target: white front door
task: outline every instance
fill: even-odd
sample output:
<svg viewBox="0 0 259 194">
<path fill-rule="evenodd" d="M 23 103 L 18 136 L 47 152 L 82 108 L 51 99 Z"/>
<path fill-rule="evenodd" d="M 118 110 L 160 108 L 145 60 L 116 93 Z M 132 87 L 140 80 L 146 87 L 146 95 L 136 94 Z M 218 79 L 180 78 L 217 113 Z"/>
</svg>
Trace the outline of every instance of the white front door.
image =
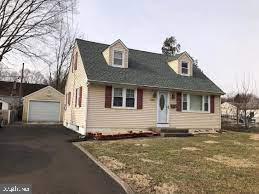
<svg viewBox="0 0 259 194">
<path fill-rule="evenodd" d="M 157 97 L 158 103 L 157 101 L 158 105 L 158 109 L 157 107 L 158 113 L 158 124 L 167 124 L 168 122 L 168 92 L 159 92 L 158 99 Z"/>
</svg>

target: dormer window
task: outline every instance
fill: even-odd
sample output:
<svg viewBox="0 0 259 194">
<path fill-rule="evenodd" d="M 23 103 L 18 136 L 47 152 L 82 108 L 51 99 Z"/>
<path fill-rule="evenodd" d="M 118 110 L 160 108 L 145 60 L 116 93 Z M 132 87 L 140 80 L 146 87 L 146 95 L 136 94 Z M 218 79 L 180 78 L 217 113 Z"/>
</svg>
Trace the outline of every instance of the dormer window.
<svg viewBox="0 0 259 194">
<path fill-rule="evenodd" d="M 128 59 L 129 51 L 128 49 L 121 40 L 118 40 L 116 41 L 108 47 L 102 52 L 104 58 L 108 65 L 115 67 L 122 68 L 128 68 Z"/>
<path fill-rule="evenodd" d="M 189 75 L 189 70 L 188 63 L 186 62 L 182 62 L 181 67 L 181 73 L 184 75 Z"/>
<path fill-rule="evenodd" d="M 113 61 L 113 65 L 116 66 L 122 67 L 123 65 L 123 52 L 122 51 L 114 50 Z"/>
</svg>

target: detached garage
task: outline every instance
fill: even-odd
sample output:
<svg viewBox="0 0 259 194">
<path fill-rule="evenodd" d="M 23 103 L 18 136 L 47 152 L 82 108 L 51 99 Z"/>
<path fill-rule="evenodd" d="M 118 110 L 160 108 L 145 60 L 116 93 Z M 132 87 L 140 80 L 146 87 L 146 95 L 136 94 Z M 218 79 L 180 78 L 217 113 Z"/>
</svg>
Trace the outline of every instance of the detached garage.
<svg viewBox="0 0 259 194">
<path fill-rule="evenodd" d="M 23 121 L 26 122 L 61 122 L 63 121 L 64 101 L 64 95 L 52 87 L 51 86 L 47 86 L 47 87 L 41 89 L 24 97 L 23 100 Z"/>
</svg>

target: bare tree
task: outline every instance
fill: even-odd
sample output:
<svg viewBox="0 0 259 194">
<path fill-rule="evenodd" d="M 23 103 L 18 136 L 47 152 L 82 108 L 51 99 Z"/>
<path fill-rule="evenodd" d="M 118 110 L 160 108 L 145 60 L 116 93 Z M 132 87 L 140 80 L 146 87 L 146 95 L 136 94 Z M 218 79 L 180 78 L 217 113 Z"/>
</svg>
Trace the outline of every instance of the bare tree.
<svg viewBox="0 0 259 194">
<path fill-rule="evenodd" d="M 57 33 L 52 42 L 53 42 L 53 46 L 51 50 L 52 50 L 54 54 L 53 58 L 49 61 L 49 65 L 50 77 L 49 76 L 50 83 L 53 87 L 62 92 L 64 92 L 64 90 L 71 60 L 74 47 L 75 40 L 79 35 L 79 34 L 73 23 L 73 17 L 74 17 L 73 13 L 68 13 L 66 17 L 61 20 L 59 24 Z"/>
<path fill-rule="evenodd" d="M 44 37 L 57 30 L 57 25 L 62 18 L 63 14 L 74 10 L 75 2 L 77 0 L 1 0 L 0 3 L 0 60 L 1 62 L 5 55 L 11 51 L 18 51 L 28 56 L 33 57 L 39 57 L 39 53 L 35 53 L 33 47 L 36 46 L 35 41 L 37 40 L 44 43 Z"/>
<path fill-rule="evenodd" d="M 28 69 L 25 69 L 24 72 L 24 77 L 23 81 L 26 83 L 44 84 L 48 84 L 47 80 L 44 75 L 40 72 L 35 70 L 36 71 L 32 71 Z M 0 81 L 7 81 L 16 82 L 20 80 L 21 75 L 21 71 L 18 71 L 20 72 L 10 70 L 7 66 L 3 66 L 6 68 L 2 68 L 2 72 L 1 69 L 1 65 L 0 68 Z"/>
<path fill-rule="evenodd" d="M 240 84 L 237 84 L 237 92 L 233 99 L 234 103 L 237 108 L 236 114 L 237 124 L 239 124 L 239 119 L 242 118 L 243 118 L 244 122 L 246 128 L 249 128 L 249 119 L 251 114 L 257 107 L 256 100 L 255 102 L 256 97 L 254 91 L 255 93 L 255 87 L 256 87 L 255 83 L 250 77 L 248 78 L 244 77 Z"/>
<path fill-rule="evenodd" d="M 20 76 L 19 76 L 18 72 L 14 71 L 12 71 L 9 67 L 4 64 L 5 63 L 0 62 L 0 81 L 16 81 L 18 80 Z"/>
<path fill-rule="evenodd" d="M 28 83 L 43 84 L 47 84 L 47 80 L 44 75 L 40 72 L 35 70 L 36 71 L 32 71 L 29 69 L 24 69 L 24 75 L 23 82 Z M 18 74 L 21 74 L 21 70 L 20 73 Z"/>
</svg>

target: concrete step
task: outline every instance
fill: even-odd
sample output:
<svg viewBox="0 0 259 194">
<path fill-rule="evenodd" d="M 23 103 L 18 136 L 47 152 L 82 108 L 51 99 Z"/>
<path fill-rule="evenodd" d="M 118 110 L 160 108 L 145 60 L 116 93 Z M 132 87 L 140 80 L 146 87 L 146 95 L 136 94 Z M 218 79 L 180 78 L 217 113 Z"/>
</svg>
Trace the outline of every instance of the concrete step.
<svg viewBox="0 0 259 194">
<path fill-rule="evenodd" d="M 189 137 L 194 135 L 190 133 L 189 133 L 161 133 L 161 136 L 164 137 Z"/>
<path fill-rule="evenodd" d="M 160 131 L 162 133 L 189 133 L 189 130 L 187 129 L 183 129 L 169 128 L 161 128 Z"/>
</svg>

